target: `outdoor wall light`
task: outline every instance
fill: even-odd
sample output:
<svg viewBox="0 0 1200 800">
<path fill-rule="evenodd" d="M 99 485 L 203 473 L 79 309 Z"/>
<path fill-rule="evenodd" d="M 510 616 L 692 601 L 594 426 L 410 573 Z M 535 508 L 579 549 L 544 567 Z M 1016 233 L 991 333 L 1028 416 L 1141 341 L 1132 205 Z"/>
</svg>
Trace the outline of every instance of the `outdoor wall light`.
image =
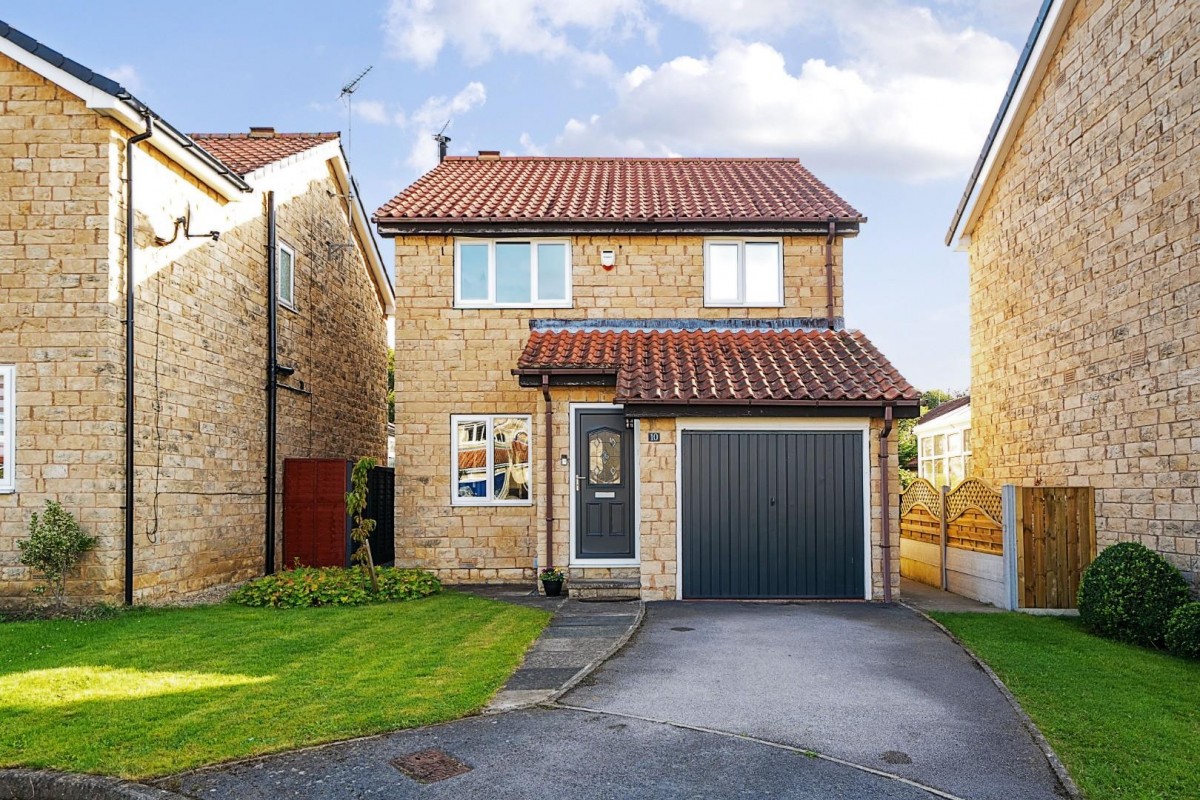
<svg viewBox="0 0 1200 800">
<path fill-rule="evenodd" d="M 569 467 L 569 459 L 568 455 L 564 453 L 560 455 L 560 459 L 559 460 L 560 466 L 565 467 Z"/>
</svg>

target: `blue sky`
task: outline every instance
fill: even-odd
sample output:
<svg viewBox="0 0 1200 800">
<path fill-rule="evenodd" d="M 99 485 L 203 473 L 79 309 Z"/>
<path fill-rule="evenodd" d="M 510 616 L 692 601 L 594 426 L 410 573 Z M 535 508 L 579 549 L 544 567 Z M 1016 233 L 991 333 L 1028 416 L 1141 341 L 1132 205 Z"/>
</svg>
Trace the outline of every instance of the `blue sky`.
<svg viewBox="0 0 1200 800">
<path fill-rule="evenodd" d="M 941 245 L 945 230 L 1040 3 L 1036 0 L 745 0 L 736 3 L 704 0 L 345 0 L 340 3 L 211 0 L 201 5 L 79 0 L 9 0 L 3 20 L 89 67 L 114 77 L 180 129 L 197 132 L 243 131 L 252 125 L 272 125 L 280 131 L 347 131 L 348 114 L 338 89 L 369 65 L 373 67 L 354 96 L 352 162 L 366 204 L 371 211 L 437 162 L 430 134 L 448 121 L 452 154 L 492 149 L 521 154 L 795 156 L 870 218 L 846 253 L 847 323 L 866 332 L 919 388 L 966 388 L 969 381 L 966 257 Z"/>
</svg>

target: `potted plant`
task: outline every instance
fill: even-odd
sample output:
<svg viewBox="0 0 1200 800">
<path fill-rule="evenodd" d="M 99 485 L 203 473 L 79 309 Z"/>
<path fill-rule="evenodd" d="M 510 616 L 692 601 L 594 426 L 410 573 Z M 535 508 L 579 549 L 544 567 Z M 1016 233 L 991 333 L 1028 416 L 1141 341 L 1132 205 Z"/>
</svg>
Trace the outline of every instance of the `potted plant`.
<svg viewBox="0 0 1200 800">
<path fill-rule="evenodd" d="M 553 597 L 560 595 L 565 577 L 564 573 L 561 569 L 551 566 L 542 569 L 539 576 L 543 586 L 546 596 Z"/>
</svg>

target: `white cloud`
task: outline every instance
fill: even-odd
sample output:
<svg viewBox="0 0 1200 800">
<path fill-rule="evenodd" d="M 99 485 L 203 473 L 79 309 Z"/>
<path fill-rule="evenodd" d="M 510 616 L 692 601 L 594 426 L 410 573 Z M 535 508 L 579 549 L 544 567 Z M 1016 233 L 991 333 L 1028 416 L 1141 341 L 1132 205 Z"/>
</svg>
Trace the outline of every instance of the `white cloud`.
<svg viewBox="0 0 1200 800">
<path fill-rule="evenodd" d="M 382 101 L 361 99 L 352 100 L 352 109 L 354 116 L 372 124 L 381 125 L 392 125 L 402 128 L 407 126 L 408 122 L 407 116 L 403 109 Z M 322 107 L 314 103 L 316 107 Z"/>
<path fill-rule="evenodd" d="M 553 60 L 568 60 L 590 72 L 604 73 L 611 70 L 611 62 L 605 54 L 593 46 L 581 48 L 569 41 L 571 33 L 582 33 L 593 39 L 609 36 L 628 37 L 638 30 L 648 37 L 653 37 L 653 29 L 643 11 L 641 0 L 511 0 L 501 3 L 490 0 L 461 0 L 455 3 L 436 0 L 392 0 L 387 12 L 384 26 L 391 55 L 427 67 L 432 66 L 446 47 L 454 47 L 469 63 L 480 64 L 496 53 L 531 55 Z"/>
<path fill-rule="evenodd" d="M 142 90 L 143 84 L 141 77 L 133 65 L 124 64 L 113 68 L 102 71 L 105 76 L 115 81 L 131 92 L 137 92 Z"/>
<path fill-rule="evenodd" d="M 640 65 L 614 81 L 615 106 L 586 120 L 570 119 L 551 147 L 555 152 L 588 154 L 668 155 L 678 153 L 701 155 L 795 155 L 819 171 L 832 169 L 882 175 L 916 181 L 960 176 L 976 156 L 1017 56 L 1011 45 L 972 29 L 947 27 L 928 10 L 875 1 L 868 15 L 854 3 L 835 6 L 827 18 L 846 56 L 835 63 L 811 58 L 792 70 L 774 46 L 725 38 L 708 58 L 678 57 L 655 67 Z"/>
<path fill-rule="evenodd" d="M 804 21 L 818 18 L 818 12 L 825 13 L 827 6 L 808 0 L 727 0 L 721 3 L 710 0 L 659 0 L 660 4 L 674 15 L 699 25 L 714 37 L 719 38 L 755 33 L 782 32 L 792 28 Z"/>
<path fill-rule="evenodd" d="M 545 149 L 536 143 L 528 132 L 523 132 L 518 139 L 523 149 L 525 155 L 536 156 L 542 156 L 546 155 Z"/>
<path fill-rule="evenodd" d="M 438 147 L 432 136 L 448 122 L 486 102 L 486 87 L 481 82 L 471 82 L 452 97 L 430 97 L 412 115 L 410 122 L 414 130 L 412 144 L 407 164 L 416 173 L 424 173 L 438 164 Z"/>
</svg>

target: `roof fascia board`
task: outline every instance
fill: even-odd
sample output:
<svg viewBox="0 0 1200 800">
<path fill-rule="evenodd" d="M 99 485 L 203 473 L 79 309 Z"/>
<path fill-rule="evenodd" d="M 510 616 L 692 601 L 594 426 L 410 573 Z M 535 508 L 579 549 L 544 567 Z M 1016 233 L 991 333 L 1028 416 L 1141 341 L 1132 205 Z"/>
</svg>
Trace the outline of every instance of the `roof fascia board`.
<svg viewBox="0 0 1200 800">
<path fill-rule="evenodd" d="M 130 101 L 102 90 L 74 76 L 4 37 L 0 37 L 0 52 L 82 100 L 87 107 L 115 119 L 136 134 L 144 132 L 146 124 L 136 100 Z M 234 200 L 250 188 L 232 173 L 224 174 L 200 157 L 194 150 L 200 147 L 152 112 L 164 135 L 153 137 L 146 142 L 181 166 L 203 183 L 227 200 Z"/>
<path fill-rule="evenodd" d="M 1028 58 L 1020 69 L 1020 77 L 1011 97 L 999 112 L 998 126 L 986 142 L 946 236 L 945 244 L 950 245 L 958 237 L 957 250 L 965 250 L 984 203 L 993 189 L 999 168 L 1005 161 L 1032 103 L 1034 95 L 1044 76 L 1078 0 L 1050 0 L 1049 8 L 1037 34 Z"/>
<path fill-rule="evenodd" d="M 415 235 L 513 236 L 642 234 L 671 235 L 704 234 L 709 235 L 827 235 L 828 221 L 795 221 L 791 222 L 743 220 L 705 222 L 662 221 L 637 221 L 555 222 L 527 220 L 497 221 L 397 221 L 375 218 L 381 236 L 388 237 Z M 840 220 L 837 224 L 837 235 L 853 237 L 859 233 L 859 221 Z"/>
<path fill-rule="evenodd" d="M 379 291 L 385 314 L 390 316 L 395 314 L 396 310 L 394 289 L 385 269 L 383 259 L 369 226 L 367 212 L 362 204 L 361 195 L 351 173 L 339 140 L 335 140 L 327 144 L 332 145 L 333 153 L 326 158 L 331 158 L 337 178 L 345 195 L 353 198 L 349 204 L 352 225 L 360 241 L 360 247 L 365 255 L 373 278 Z M 324 145 L 312 151 L 323 151 Z"/>
</svg>

